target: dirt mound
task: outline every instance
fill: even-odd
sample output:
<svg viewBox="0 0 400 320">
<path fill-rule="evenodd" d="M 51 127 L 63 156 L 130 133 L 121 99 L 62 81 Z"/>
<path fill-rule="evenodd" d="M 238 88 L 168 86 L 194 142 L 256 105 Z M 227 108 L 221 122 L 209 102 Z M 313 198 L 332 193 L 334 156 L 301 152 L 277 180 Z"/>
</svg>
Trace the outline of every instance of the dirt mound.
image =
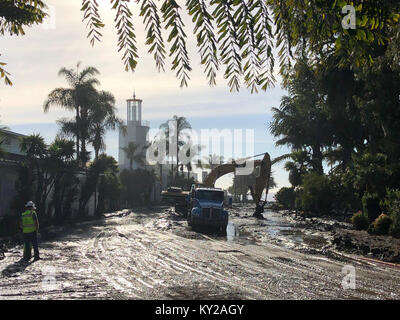
<svg viewBox="0 0 400 320">
<path fill-rule="evenodd" d="M 337 249 L 352 253 L 364 255 L 388 262 L 400 263 L 400 239 L 396 239 L 388 236 L 379 236 L 371 235 L 364 231 L 350 230 L 338 229 L 333 232 L 333 244 L 336 245 Z"/>
</svg>

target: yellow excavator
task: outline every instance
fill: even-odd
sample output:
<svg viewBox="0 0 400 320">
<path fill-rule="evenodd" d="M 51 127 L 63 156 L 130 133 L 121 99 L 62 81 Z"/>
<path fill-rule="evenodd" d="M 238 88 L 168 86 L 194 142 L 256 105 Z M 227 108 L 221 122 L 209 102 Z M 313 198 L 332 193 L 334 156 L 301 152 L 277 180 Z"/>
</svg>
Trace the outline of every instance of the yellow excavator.
<svg viewBox="0 0 400 320">
<path fill-rule="evenodd" d="M 213 169 L 208 175 L 205 180 L 201 185 L 207 188 L 214 188 L 216 181 L 221 177 L 227 174 L 235 172 L 239 168 L 248 166 L 250 161 L 254 163 L 254 168 L 260 167 L 259 174 L 256 178 L 255 185 L 249 185 L 250 192 L 256 207 L 253 217 L 262 219 L 265 205 L 267 202 L 267 198 L 271 173 L 271 167 L 272 165 L 270 155 L 266 152 L 262 160 L 251 160 L 253 157 L 230 163 L 220 165 Z M 164 201 L 175 202 L 176 206 L 180 209 L 185 201 L 189 193 L 179 190 L 171 190 L 173 189 L 162 192 L 162 198 Z M 262 196 L 265 189 L 265 199 L 262 201 Z M 243 164 L 238 164 L 239 162 Z"/>
<path fill-rule="evenodd" d="M 248 187 L 252 196 L 252 198 L 256 206 L 256 208 L 253 216 L 259 218 L 263 218 L 262 214 L 264 211 L 265 204 L 267 203 L 267 197 L 269 188 L 269 184 L 271 175 L 271 167 L 272 165 L 270 155 L 266 152 L 262 160 L 250 160 L 251 158 L 242 159 L 240 162 L 247 161 L 242 164 L 238 164 L 235 162 L 220 165 L 212 170 L 203 183 L 207 187 L 213 188 L 217 180 L 221 177 L 229 173 L 235 172 L 237 168 L 248 166 L 248 162 L 252 161 L 255 167 L 253 168 L 260 167 L 259 174 L 256 178 L 255 184 L 254 186 L 250 185 Z M 262 196 L 265 189 L 265 200 L 262 200 Z"/>
</svg>

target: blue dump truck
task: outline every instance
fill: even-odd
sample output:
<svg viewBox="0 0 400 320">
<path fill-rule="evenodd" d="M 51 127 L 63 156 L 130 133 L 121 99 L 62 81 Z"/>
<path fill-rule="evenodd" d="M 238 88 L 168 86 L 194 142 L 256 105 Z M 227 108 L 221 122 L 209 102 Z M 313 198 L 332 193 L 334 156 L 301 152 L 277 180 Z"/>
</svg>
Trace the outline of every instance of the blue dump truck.
<svg viewBox="0 0 400 320">
<path fill-rule="evenodd" d="M 205 187 L 198 183 L 191 186 L 191 191 L 184 191 L 180 188 L 172 187 L 162 192 L 162 197 L 163 203 L 170 205 L 174 205 L 176 212 L 181 214 L 187 218 L 188 225 L 195 229 L 202 227 L 210 229 L 217 229 L 225 233 L 228 222 L 228 213 L 225 208 L 224 204 L 227 200 L 224 191 L 221 189 Z"/>
<path fill-rule="evenodd" d="M 188 206 L 187 219 L 188 225 L 194 229 L 201 227 L 217 229 L 221 231 L 225 231 L 228 223 L 228 213 L 224 207 L 224 202 L 225 196 L 223 190 L 214 188 L 196 187 L 194 184 L 187 198 L 188 202 Z"/>
</svg>

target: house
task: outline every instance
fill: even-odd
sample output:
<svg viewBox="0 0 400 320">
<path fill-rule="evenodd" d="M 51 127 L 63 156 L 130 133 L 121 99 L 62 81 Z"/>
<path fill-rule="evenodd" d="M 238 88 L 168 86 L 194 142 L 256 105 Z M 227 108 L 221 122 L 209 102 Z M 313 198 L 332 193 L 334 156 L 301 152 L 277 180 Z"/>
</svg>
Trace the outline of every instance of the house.
<svg viewBox="0 0 400 320">
<path fill-rule="evenodd" d="M 0 217 L 8 213 L 10 209 L 13 200 L 16 194 L 15 185 L 18 178 L 18 169 L 20 164 L 25 158 L 25 154 L 20 149 L 20 138 L 25 136 L 8 130 L 0 129 L 0 141 L 2 141 L 1 148 L 4 152 L 3 156 L 0 153 Z"/>
</svg>

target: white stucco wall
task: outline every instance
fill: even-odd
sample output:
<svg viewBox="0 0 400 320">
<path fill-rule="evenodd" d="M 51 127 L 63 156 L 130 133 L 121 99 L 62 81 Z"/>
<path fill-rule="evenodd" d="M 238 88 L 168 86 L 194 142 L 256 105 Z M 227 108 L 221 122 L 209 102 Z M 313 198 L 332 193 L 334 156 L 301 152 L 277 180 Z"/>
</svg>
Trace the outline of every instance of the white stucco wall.
<svg viewBox="0 0 400 320">
<path fill-rule="evenodd" d="M 121 171 L 124 169 L 129 169 L 129 160 L 126 156 L 126 153 L 121 149 L 128 146 L 129 142 L 133 142 L 139 145 L 138 153 L 141 152 L 145 156 L 147 151 L 142 149 L 147 145 L 147 138 L 149 127 L 140 125 L 137 123 L 131 123 L 126 127 L 127 131 L 125 136 L 121 130 L 119 133 L 119 155 L 118 159 L 119 165 Z M 133 165 L 133 169 L 136 169 L 140 166 L 134 162 Z"/>
</svg>

